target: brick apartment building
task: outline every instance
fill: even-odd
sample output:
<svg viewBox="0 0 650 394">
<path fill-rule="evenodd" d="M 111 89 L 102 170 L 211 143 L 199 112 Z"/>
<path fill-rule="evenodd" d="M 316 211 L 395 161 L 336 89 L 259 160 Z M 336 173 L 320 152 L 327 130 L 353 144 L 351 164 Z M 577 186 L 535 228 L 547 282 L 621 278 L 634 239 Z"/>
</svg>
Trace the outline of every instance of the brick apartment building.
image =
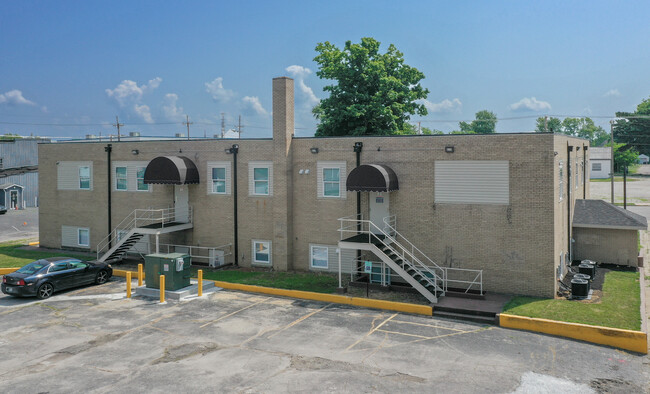
<svg viewBox="0 0 650 394">
<path fill-rule="evenodd" d="M 42 246 L 92 250 L 115 255 L 124 252 L 115 246 L 128 237 L 127 247 L 148 239 L 149 252 L 156 242 L 201 247 L 231 244 L 233 252 L 224 262 L 284 270 L 325 271 L 349 273 L 361 270 L 359 259 L 386 263 L 398 277 L 413 276 L 446 276 L 450 269 L 464 269 L 466 275 L 481 272 L 484 291 L 553 297 L 572 257 L 572 214 L 576 199 L 588 198 L 588 140 L 538 132 L 521 134 L 306 138 L 294 136 L 294 80 L 282 76 L 273 80 L 273 139 L 221 139 L 118 142 L 58 143 L 39 146 L 41 204 L 40 215 L 40 241 Z M 167 211 L 167 230 L 161 232 L 161 225 L 129 224 L 136 208 L 144 215 Z M 399 254 L 421 269 L 392 263 Z M 366 239 L 340 243 L 342 238 L 354 236 L 359 228 Z M 373 234 L 388 243 L 356 247 L 354 242 L 374 243 Z M 108 246 L 109 216 L 113 235 Z M 442 268 L 429 270 L 427 260 Z"/>
</svg>

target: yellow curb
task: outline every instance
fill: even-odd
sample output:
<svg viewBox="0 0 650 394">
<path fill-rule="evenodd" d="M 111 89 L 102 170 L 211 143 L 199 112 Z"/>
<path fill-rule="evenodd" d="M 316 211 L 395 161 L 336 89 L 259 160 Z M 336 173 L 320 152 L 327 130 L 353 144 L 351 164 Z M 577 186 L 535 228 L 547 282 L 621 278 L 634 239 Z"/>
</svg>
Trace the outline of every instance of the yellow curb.
<svg viewBox="0 0 650 394">
<path fill-rule="evenodd" d="M 40 245 L 40 242 L 38 241 L 34 242 L 30 242 L 29 241 L 28 246 L 35 246 Z"/>
<path fill-rule="evenodd" d="M 258 286 L 218 281 L 214 281 L 216 286 L 226 289 L 237 290 L 281 296 L 295 298 L 334 303 L 394 311 L 417 314 L 431 316 L 433 312 L 433 308 L 429 306 L 389 301 L 352 297 L 339 295 L 318 293 L 305 291 L 280 289 Z"/>
<path fill-rule="evenodd" d="M 0 268 L 0 275 L 3 275 L 11 273 L 19 269 L 20 268 Z"/>
<path fill-rule="evenodd" d="M 555 321 L 546 319 L 525 317 L 506 314 L 500 314 L 499 321 L 501 327 L 531 331 L 575 339 L 587 342 L 610 346 L 648 355 L 647 334 L 641 331 L 637 331 L 574 323 Z"/>
</svg>

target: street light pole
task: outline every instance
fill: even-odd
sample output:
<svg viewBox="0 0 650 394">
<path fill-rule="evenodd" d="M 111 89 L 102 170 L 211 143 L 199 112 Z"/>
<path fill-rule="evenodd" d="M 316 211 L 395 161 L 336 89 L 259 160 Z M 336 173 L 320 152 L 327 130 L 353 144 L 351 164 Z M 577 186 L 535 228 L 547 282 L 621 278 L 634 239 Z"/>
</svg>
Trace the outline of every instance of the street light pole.
<svg viewBox="0 0 650 394">
<path fill-rule="evenodd" d="M 611 203 L 614 204 L 614 163 L 615 165 L 614 158 L 614 147 L 613 130 L 614 120 L 610 120 L 610 129 L 611 151 L 611 164 L 610 168 L 611 172 Z"/>
</svg>

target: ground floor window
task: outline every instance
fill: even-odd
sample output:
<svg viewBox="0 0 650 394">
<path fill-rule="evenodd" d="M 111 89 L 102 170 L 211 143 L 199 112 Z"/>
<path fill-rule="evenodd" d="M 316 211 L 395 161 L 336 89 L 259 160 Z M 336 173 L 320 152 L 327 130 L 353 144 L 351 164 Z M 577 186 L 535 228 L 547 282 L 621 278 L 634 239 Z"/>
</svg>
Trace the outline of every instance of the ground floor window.
<svg viewBox="0 0 650 394">
<path fill-rule="evenodd" d="M 89 229 L 83 228 L 79 228 L 78 231 L 78 245 L 81 246 L 89 246 Z"/>
<path fill-rule="evenodd" d="M 311 262 L 310 265 L 313 268 L 328 269 L 328 252 L 329 248 L 325 246 L 318 246 L 312 245 L 310 249 Z"/>
<path fill-rule="evenodd" d="M 252 240 L 253 247 L 252 256 L 254 263 L 261 264 L 266 264 L 271 265 L 271 241 Z"/>
</svg>

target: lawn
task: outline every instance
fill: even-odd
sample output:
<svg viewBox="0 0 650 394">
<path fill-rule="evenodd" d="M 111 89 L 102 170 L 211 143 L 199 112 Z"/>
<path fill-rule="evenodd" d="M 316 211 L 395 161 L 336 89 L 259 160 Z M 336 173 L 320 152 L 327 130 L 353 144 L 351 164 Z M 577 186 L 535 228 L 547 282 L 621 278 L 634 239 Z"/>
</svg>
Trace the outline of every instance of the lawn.
<svg viewBox="0 0 650 394">
<path fill-rule="evenodd" d="M 590 182 L 611 182 L 611 178 L 598 178 L 596 179 L 590 179 Z M 615 176 L 614 181 L 617 182 L 623 182 L 623 177 L 621 176 Z M 637 178 L 632 178 L 628 177 L 626 182 L 635 182 L 641 180 Z"/>
<path fill-rule="evenodd" d="M 338 286 L 338 278 L 332 275 L 319 273 L 268 272 L 258 271 L 223 270 L 211 272 L 204 270 L 203 279 L 262 286 L 284 289 L 309 291 L 321 293 L 335 293 Z"/>
<path fill-rule="evenodd" d="M 76 257 L 82 260 L 86 260 L 89 258 L 84 255 L 79 255 L 72 252 L 60 253 L 56 253 L 41 251 L 36 251 L 24 250 L 18 249 L 22 246 L 25 246 L 26 240 L 19 240 L 17 241 L 13 241 L 0 243 L 0 268 L 20 267 L 35 260 L 50 257 L 65 256 Z"/>
<path fill-rule="evenodd" d="M 514 297 L 504 308 L 503 313 L 523 316 L 594 325 L 634 330 L 640 330 L 641 326 L 640 305 L 640 289 L 639 274 L 634 272 L 622 272 L 612 271 L 606 274 L 603 286 L 603 294 L 601 303 L 589 303 L 559 299 L 542 299 L 530 297 Z"/>
</svg>

